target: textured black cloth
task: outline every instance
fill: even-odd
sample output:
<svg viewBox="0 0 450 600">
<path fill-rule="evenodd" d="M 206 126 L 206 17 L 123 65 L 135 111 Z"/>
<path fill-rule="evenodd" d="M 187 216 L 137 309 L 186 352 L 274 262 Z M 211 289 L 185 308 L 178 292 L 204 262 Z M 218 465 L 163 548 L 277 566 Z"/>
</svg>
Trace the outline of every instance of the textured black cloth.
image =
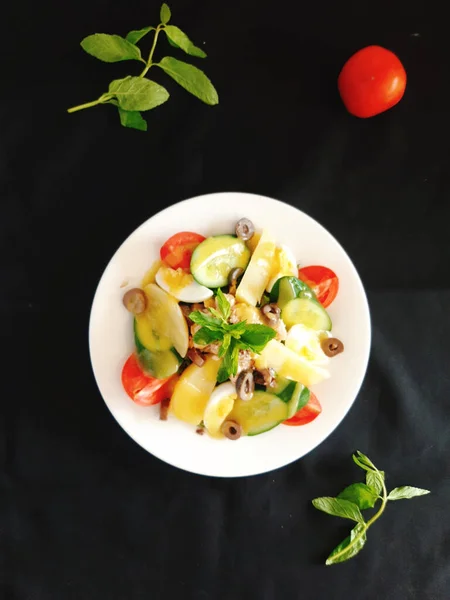
<svg viewBox="0 0 450 600">
<path fill-rule="evenodd" d="M 0 145 L 2 320 L 3 329 L 0 509 L 0 599 L 5 600 L 125 600 L 182 598 L 196 600 L 304 600 L 389 599 L 443 600 L 450 597 L 450 426 L 450 286 L 449 203 L 450 53 L 440 3 L 400 1 L 371 4 L 349 2 L 171 1 L 173 19 L 209 56 L 191 61 L 205 69 L 219 91 L 220 105 L 206 107 L 158 71 L 154 76 L 172 95 L 166 104 L 147 114 L 148 133 L 121 128 L 114 108 L 105 105 L 68 116 L 66 107 L 99 97 L 111 79 L 140 71 L 136 63 L 104 64 L 85 54 L 78 45 L 83 36 L 100 31 L 122 34 L 158 21 L 159 2 L 98 0 L 70 2 L 22 0 L 2 8 Z M 90 306 L 98 279 L 111 255 L 130 232 L 159 209 L 198 194 L 227 190 L 253 192 L 281 199 L 304 210 L 333 233 L 352 257 L 367 289 L 373 325 L 373 342 L 368 372 L 356 403 L 336 431 L 310 455 L 280 470 L 260 476 L 225 480 L 195 476 L 164 464 L 136 445 L 111 417 L 94 382 L 88 354 L 87 331 Z M 362 554 L 346 564 L 325 568 L 323 559 L 348 533 L 351 523 L 319 513 L 311 505 L 312 497 L 334 494 L 361 476 L 350 456 L 356 448 L 366 453 L 388 474 L 389 487 L 405 484 L 431 489 L 430 496 L 391 504 L 371 530 Z M 398 53 L 409 75 L 406 95 L 397 107 L 374 119 L 360 120 L 347 114 L 337 94 L 336 79 L 343 62 L 357 49 L 375 42 Z M 162 39 L 156 53 L 177 52 Z"/>
</svg>

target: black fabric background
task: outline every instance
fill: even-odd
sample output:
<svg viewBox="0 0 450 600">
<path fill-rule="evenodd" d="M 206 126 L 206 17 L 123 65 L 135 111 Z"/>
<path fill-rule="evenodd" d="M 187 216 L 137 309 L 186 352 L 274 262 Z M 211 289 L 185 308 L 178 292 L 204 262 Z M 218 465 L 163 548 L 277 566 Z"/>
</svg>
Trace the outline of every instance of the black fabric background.
<svg viewBox="0 0 450 600">
<path fill-rule="evenodd" d="M 2 381 L 0 524 L 0 597 L 5 600 L 114 600 L 118 599 L 271 600 L 418 599 L 442 600 L 450 595 L 449 341 L 450 334 L 449 157 L 450 55 L 444 17 L 437 2 L 357 2 L 171 1 L 173 20 L 209 53 L 202 65 L 219 90 L 220 104 L 213 108 L 203 105 L 159 72 L 156 77 L 172 93 L 168 103 L 148 114 L 148 133 L 122 129 L 112 107 L 101 107 L 67 116 L 66 107 L 97 98 L 111 80 L 139 67 L 131 63 L 103 64 L 83 53 L 78 41 L 96 30 L 121 34 L 157 21 L 159 2 L 90 0 L 33 2 L 24 0 L 3 8 L 0 99 L 1 309 L 4 351 Z M 99 395 L 90 367 L 87 339 L 89 310 L 96 284 L 110 256 L 130 232 L 159 209 L 198 194 L 228 190 L 260 193 L 292 203 L 318 220 L 336 236 L 353 259 L 367 289 L 373 322 L 373 344 L 368 372 L 357 401 L 339 428 L 313 453 L 278 471 L 250 478 L 223 480 L 192 475 L 167 466 L 138 447 L 116 424 Z M 431 489 L 431 496 L 392 504 L 371 530 L 366 548 L 356 559 L 337 567 L 322 566 L 328 552 L 347 535 L 348 523 L 313 510 L 310 500 L 317 495 L 332 495 L 361 476 L 350 457 L 355 448 L 367 453 L 387 473 L 389 486 L 408 484 Z M 405 97 L 396 108 L 374 119 L 358 120 L 345 113 L 335 87 L 341 65 L 356 49 L 374 43 L 386 46 L 402 57 L 409 79 Z M 161 39 L 157 56 L 172 49 Z"/>
</svg>

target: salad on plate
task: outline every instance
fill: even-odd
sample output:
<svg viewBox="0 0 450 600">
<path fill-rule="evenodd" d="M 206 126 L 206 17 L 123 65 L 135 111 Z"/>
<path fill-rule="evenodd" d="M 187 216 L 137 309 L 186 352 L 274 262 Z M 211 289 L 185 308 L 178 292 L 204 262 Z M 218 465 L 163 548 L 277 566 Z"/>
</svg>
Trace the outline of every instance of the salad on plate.
<svg viewBox="0 0 450 600">
<path fill-rule="evenodd" d="M 258 231 L 249 219 L 243 218 L 236 223 L 235 232 L 207 237 L 191 232 L 179 232 L 168 239 L 160 249 L 160 258 L 144 276 L 140 287 L 128 288 L 123 297 L 123 304 L 132 315 L 135 349 L 122 368 L 122 384 L 129 397 L 138 404 L 148 406 L 159 404 L 161 421 L 173 417 L 192 425 L 199 434 L 205 432 L 214 438 L 236 440 L 243 436 L 254 436 L 268 431 L 281 424 L 293 426 L 306 425 L 318 417 L 322 410 L 320 403 L 310 388 L 331 376 L 328 367 L 330 359 L 345 350 L 342 341 L 332 336 L 332 322 L 326 309 L 338 294 L 339 280 L 332 270 L 323 266 L 299 266 L 291 250 L 274 239 L 268 230 Z"/>
</svg>

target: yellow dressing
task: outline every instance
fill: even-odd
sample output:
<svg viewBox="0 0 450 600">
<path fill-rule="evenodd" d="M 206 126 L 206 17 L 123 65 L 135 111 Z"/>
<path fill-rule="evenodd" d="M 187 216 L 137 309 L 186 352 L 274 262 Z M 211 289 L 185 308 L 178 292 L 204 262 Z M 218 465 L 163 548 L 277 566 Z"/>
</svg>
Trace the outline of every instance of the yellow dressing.
<svg viewBox="0 0 450 600">
<path fill-rule="evenodd" d="M 143 278 L 141 284 L 141 288 L 143 288 L 147 286 L 147 285 L 151 283 L 155 283 L 155 277 L 157 272 L 161 266 L 162 265 L 162 261 L 158 259 L 158 260 L 154 261 L 150 268 L 148 269 Z"/>
</svg>

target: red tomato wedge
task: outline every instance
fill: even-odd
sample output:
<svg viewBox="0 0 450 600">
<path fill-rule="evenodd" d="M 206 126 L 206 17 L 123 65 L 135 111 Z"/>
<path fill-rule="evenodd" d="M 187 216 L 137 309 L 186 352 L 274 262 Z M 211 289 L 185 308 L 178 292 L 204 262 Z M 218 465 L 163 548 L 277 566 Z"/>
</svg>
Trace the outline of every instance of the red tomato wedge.
<svg viewBox="0 0 450 600">
<path fill-rule="evenodd" d="M 171 396 L 174 384 L 177 378 L 177 374 L 165 379 L 159 379 L 153 378 L 145 374 L 140 367 L 135 354 L 131 354 L 123 366 L 121 378 L 123 387 L 130 398 L 136 403 L 142 406 L 148 406 L 156 404 L 160 402 L 164 399 Z"/>
<path fill-rule="evenodd" d="M 311 391 L 309 400 L 307 404 L 302 408 L 292 417 L 283 422 L 285 425 L 294 426 L 299 426 L 307 424 L 313 421 L 321 413 L 322 409 L 319 401 L 315 395 Z"/>
<path fill-rule="evenodd" d="M 336 274 L 329 268 L 322 266 L 309 266 L 299 269 L 298 278 L 305 282 L 313 290 L 322 306 L 326 308 L 332 303 L 338 293 L 339 285 L 339 280 Z"/>
<path fill-rule="evenodd" d="M 163 245 L 160 250 L 160 258 L 165 264 L 174 269 L 182 268 L 181 269 L 189 270 L 190 266 L 191 257 L 194 250 L 202 241 L 206 239 L 204 236 L 193 232 L 179 232 L 168 239 Z"/>
</svg>

